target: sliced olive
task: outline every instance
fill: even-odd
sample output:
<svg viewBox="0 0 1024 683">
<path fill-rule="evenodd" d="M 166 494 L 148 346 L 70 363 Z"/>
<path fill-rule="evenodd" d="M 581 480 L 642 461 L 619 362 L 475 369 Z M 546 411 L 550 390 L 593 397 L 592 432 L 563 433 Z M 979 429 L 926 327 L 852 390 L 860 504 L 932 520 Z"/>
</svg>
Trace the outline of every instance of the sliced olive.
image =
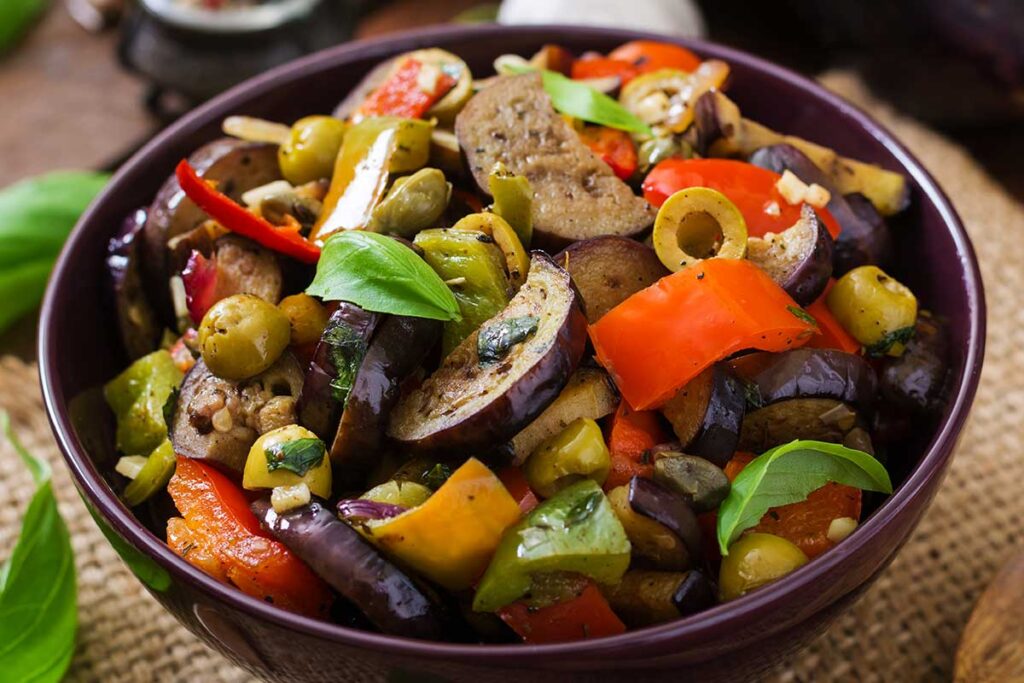
<svg viewBox="0 0 1024 683">
<path fill-rule="evenodd" d="M 723 470 L 704 458 L 669 451 L 658 453 L 654 469 L 654 479 L 667 488 L 683 496 L 696 512 L 707 512 L 718 507 L 730 491 L 730 483 Z"/>
<path fill-rule="evenodd" d="M 720 598 L 724 601 L 735 599 L 755 589 L 779 579 L 808 562 L 808 558 L 801 549 L 786 539 L 771 534 L 759 533 L 751 533 L 742 537 L 730 546 L 728 555 L 723 558 L 720 570 L 719 584 Z"/>
<path fill-rule="evenodd" d="M 653 242 L 656 253 L 665 267 L 674 272 L 707 258 L 744 258 L 747 246 L 747 228 L 742 214 L 733 203 L 720 192 L 707 187 L 691 187 L 679 191 L 669 197 L 658 212 L 653 231 Z"/>
<path fill-rule="evenodd" d="M 560 432 L 543 442 L 527 461 L 524 470 L 527 481 L 535 492 L 547 499 L 566 486 L 585 478 L 592 479 L 600 485 L 604 483 L 610 468 L 610 456 L 600 428 L 593 419 L 576 419 Z"/>
<path fill-rule="evenodd" d="M 828 307 L 838 321 L 855 339 L 866 347 L 869 355 L 881 355 L 900 356 L 913 333 L 917 315 L 917 300 L 911 290 L 875 266 L 860 266 L 843 275 L 829 292 L 826 302 Z"/>
<path fill-rule="evenodd" d="M 368 230 L 381 233 L 393 233 L 405 237 L 411 237 L 421 230 L 434 226 L 444 213 L 451 195 L 451 184 L 447 182 L 443 173 L 435 168 L 424 168 L 411 175 L 397 179 L 383 200 L 374 208 Z"/>
</svg>

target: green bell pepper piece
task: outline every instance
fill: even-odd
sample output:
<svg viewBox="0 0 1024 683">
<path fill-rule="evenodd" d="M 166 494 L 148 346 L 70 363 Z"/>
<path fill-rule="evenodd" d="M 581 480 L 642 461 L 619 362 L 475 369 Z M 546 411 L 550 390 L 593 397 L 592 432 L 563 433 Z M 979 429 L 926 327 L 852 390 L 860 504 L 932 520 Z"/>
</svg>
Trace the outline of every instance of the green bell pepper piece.
<svg viewBox="0 0 1024 683">
<path fill-rule="evenodd" d="M 476 329 L 503 309 L 509 303 L 508 282 L 504 270 L 504 257 L 491 238 L 481 232 L 449 229 L 429 229 L 417 234 L 413 243 L 423 250 L 425 260 L 443 280 L 449 283 L 460 308 L 461 320 L 445 322 L 443 333 L 443 353 L 447 355 Z"/>
<path fill-rule="evenodd" d="M 598 484 L 588 478 L 564 489 L 534 509 L 526 518 L 506 532 L 477 588 L 473 603 L 474 611 L 493 612 L 521 598 L 531 591 L 534 576 L 554 572 L 573 572 L 585 575 L 604 585 L 617 583 L 629 566 L 631 547 L 623 528 Z"/>
<path fill-rule="evenodd" d="M 169 396 L 179 387 L 184 375 L 177 367 L 168 351 L 158 350 L 139 359 L 104 387 L 104 397 L 117 418 L 116 443 L 119 450 L 126 455 L 141 455 L 148 454 L 158 447 L 167 437 L 168 429 L 164 414 L 164 408 Z"/>
<path fill-rule="evenodd" d="M 176 456 L 170 441 L 166 438 L 148 457 L 135 479 L 131 481 L 125 489 L 122 498 L 129 507 L 134 507 L 165 488 L 173 475 L 176 467 Z"/>
<path fill-rule="evenodd" d="M 488 188 L 493 197 L 493 211 L 512 226 L 524 247 L 529 247 L 533 232 L 532 215 L 533 192 L 529 181 L 525 176 L 517 175 L 507 169 L 503 163 L 497 162 L 491 172 L 488 181 Z"/>
</svg>

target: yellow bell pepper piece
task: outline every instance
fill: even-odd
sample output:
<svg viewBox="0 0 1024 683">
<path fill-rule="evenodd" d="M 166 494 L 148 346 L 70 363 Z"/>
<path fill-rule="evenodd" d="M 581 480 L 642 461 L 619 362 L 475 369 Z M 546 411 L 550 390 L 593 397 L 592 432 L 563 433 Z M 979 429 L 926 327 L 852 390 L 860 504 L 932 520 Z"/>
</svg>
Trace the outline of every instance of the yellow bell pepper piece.
<svg viewBox="0 0 1024 683">
<path fill-rule="evenodd" d="M 382 550 L 448 590 L 469 589 L 485 570 L 506 529 L 518 521 L 521 514 L 519 506 L 496 476 L 480 461 L 473 457 L 457 469 L 441 487 L 423 504 L 398 516 L 370 525 L 371 538 Z"/>
</svg>

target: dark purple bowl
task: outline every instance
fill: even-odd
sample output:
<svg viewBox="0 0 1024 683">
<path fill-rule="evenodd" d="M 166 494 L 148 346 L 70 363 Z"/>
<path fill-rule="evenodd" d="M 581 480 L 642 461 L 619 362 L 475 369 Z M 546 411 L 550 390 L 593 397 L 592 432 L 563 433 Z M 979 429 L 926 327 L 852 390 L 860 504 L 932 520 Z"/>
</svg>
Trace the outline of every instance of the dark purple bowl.
<svg viewBox="0 0 1024 683">
<path fill-rule="evenodd" d="M 529 54 L 546 42 L 560 43 L 575 51 L 606 51 L 627 40 L 659 36 L 618 30 L 574 27 L 481 27 L 439 28 L 342 46 L 303 59 L 247 82 L 208 103 L 161 134 L 125 164 L 76 227 L 55 269 L 42 311 L 39 354 L 42 388 L 54 432 L 82 495 L 108 538 L 157 598 L 198 636 L 245 668 L 267 678 L 300 681 L 404 677 L 410 680 L 497 680 L 527 668 L 531 679 L 632 675 L 737 679 L 762 671 L 817 636 L 880 574 L 917 524 L 941 482 L 975 393 L 982 363 L 985 334 L 984 295 L 975 256 L 959 218 L 934 180 L 902 145 L 859 110 L 798 75 L 736 50 L 694 41 L 678 41 L 703 56 L 726 60 L 734 70 L 730 92 L 747 115 L 769 126 L 834 147 L 841 153 L 903 171 L 912 181 L 912 205 L 898 230 L 902 266 L 897 272 L 930 308 L 950 319 L 953 397 L 933 433 L 922 437 L 919 460 L 910 463 L 898 489 L 841 545 L 771 586 L 692 617 L 606 639 L 546 646 L 455 645 L 402 639 L 316 621 L 279 610 L 214 581 L 178 557 L 120 502 L 105 478 L 113 459 L 109 423 L 95 389 L 125 364 L 103 289 L 103 249 L 123 219 L 137 206 L 147 204 L 179 159 L 218 134 L 225 115 L 245 113 L 288 122 L 306 114 L 329 112 L 363 74 L 383 58 L 420 47 L 439 46 L 461 55 L 478 73 L 485 73 L 496 54 Z"/>
</svg>

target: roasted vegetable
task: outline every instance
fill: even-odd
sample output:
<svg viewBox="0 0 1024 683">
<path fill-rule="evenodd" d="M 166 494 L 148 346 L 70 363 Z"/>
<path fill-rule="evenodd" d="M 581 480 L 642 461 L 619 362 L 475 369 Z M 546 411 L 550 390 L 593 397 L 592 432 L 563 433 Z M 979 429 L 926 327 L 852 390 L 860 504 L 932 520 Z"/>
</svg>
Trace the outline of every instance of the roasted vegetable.
<svg viewBox="0 0 1024 683">
<path fill-rule="evenodd" d="M 287 317 L 276 307 L 253 295 L 241 294 L 223 299 L 214 304 L 204 316 L 199 328 L 199 349 L 208 368 L 219 377 L 230 380 L 243 380 L 261 374 L 273 365 L 289 345 L 291 328 Z"/>
<path fill-rule="evenodd" d="M 729 493 L 730 483 L 722 469 L 704 458 L 671 451 L 661 451 L 655 454 L 654 473 L 654 481 L 681 496 L 695 512 L 701 513 L 716 509 Z"/>
<path fill-rule="evenodd" d="M 578 364 L 585 346 L 586 323 L 568 274 L 541 254 L 535 253 L 531 262 L 530 274 L 525 284 L 502 312 L 483 325 L 490 328 L 512 320 L 532 317 L 537 319 L 536 331 L 522 342 L 514 345 L 501 363 L 481 366 L 478 346 L 479 331 L 473 333 L 446 357 L 441 367 L 418 388 L 401 398 L 392 415 L 388 434 L 407 448 L 453 459 L 504 443 L 537 417 L 557 396 Z"/>
<path fill-rule="evenodd" d="M 638 161 L 637 148 L 628 132 L 604 126 L 592 125 L 584 125 L 578 132 L 580 138 L 601 160 L 605 162 L 620 179 L 627 181 L 633 176 L 638 167 Z"/>
<path fill-rule="evenodd" d="M 297 121 L 292 125 L 288 139 L 278 150 L 278 159 L 282 174 L 286 180 L 294 185 L 300 185 L 323 178 L 330 177 L 345 134 L 345 124 L 338 119 L 328 116 L 308 116 Z"/>
<path fill-rule="evenodd" d="M 799 221 L 779 234 L 767 233 L 764 238 L 750 237 L 747 243 L 747 258 L 757 264 L 801 306 L 806 306 L 814 302 L 824 291 L 832 274 L 833 262 L 833 239 L 809 205 L 803 204 Z"/>
<path fill-rule="evenodd" d="M 488 189 L 494 200 L 493 211 L 507 222 L 515 231 L 522 245 L 528 247 L 532 238 L 533 228 L 533 191 L 529 181 L 523 176 L 515 174 L 508 170 L 504 163 L 497 162 L 491 170 L 488 180 Z"/>
<path fill-rule="evenodd" d="M 437 599 L 367 543 L 358 533 L 336 517 L 318 501 L 278 516 L 265 499 L 252 504 L 253 510 L 265 529 L 311 567 L 314 572 L 359 609 L 378 628 L 385 633 L 407 637 L 444 640 L 452 636 L 452 617 Z"/>
<path fill-rule="evenodd" d="M 579 419 L 597 420 L 614 412 L 618 404 L 618 395 L 607 374 L 603 370 L 594 368 L 580 368 L 570 378 L 566 386 L 554 401 L 534 420 L 524 429 L 512 438 L 511 442 L 514 455 L 514 464 L 521 464 L 547 439 L 557 434 L 571 423 Z"/>
<path fill-rule="evenodd" d="M 600 319 L 603 315 L 635 293 L 653 284 L 662 277 L 669 274 L 652 249 L 632 239 L 614 236 L 601 236 L 574 243 L 554 257 L 555 261 L 569 272 L 584 301 L 588 320 L 591 324 Z"/>
<path fill-rule="evenodd" d="M 502 310 L 508 303 L 508 283 L 505 276 L 503 256 L 492 240 L 481 232 L 451 229 L 436 229 L 420 232 L 413 243 L 423 251 L 423 257 L 439 276 L 450 285 L 460 308 L 461 320 L 445 322 L 443 337 L 443 352 L 446 356 L 484 323 Z"/>
<path fill-rule="evenodd" d="M 555 572 L 574 572 L 586 575 L 599 583 L 609 584 L 618 582 L 629 565 L 630 545 L 622 526 L 607 499 L 595 482 L 584 480 L 564 489 L 537 507 L 503 536 L 482 579 L 478 583 L 473 605 L 475 611 L 495 611 L 522 597 L 531 590 L 534 575 Z"/>
<path fill-rule="evenodd" d="M 808 558 L 798 547 L 783 538 L 769 534 L 759 533 L 751 533 L 742 537 L 730 547 L 728 555 L 723 558 L 719 578 L 719 591 L 721 600 L 726 601 L 734 599 L 782 577 L 807 563 Z"/>
<path fill-rule="evenodd" d="M 125 219 L 118 234 L 110 240 L 107 251 L 106 266 L 114 299 L 114 304 L 121 341 L 128 356 L 133 359 L 140 358 L 156 347 L 161 335 L 161 326 L 142 279 L 141 260 L 141 234 L 147 220 L 147 210 L 138 209 Z"/>
<path fill-rule="evenodd" d="M 654 248 L 663 265 L 674 272 L 707 258 L 744 258 L 747 247 L 747 230 L 742 214 L 725 196 L 713 189 L 701 187 L 693 187 L 678 191 L 669 197 L 659 210 L 655 223 L 653 239 Z"/>
<path fill-rule="evenodd" d="M 700 529 L 694 511 L 683 497 L 647 478 L 636 476 L 628 484 L 628 500 L 630 508 L 636 513 L 660 524 L 666 528 L 682 541 L 687 554 L 686 565 L 699 566 L 702 560 L 703 548 Z"/>
<path fill-rule="evenodd" d="M 279 304 L 279 309 L 288 318 L 291 332 L 290 339 L 291 346 L 304 346 L 318 341 L 325 330 L 329 320 L 328 313 L 322 304 L 314 298 L 304 293 L 287 296 Z"/>
<path fill-rule="evenodd" d="M 391 480 L 370 489 L 360 497 L 367 500 L 399 506 L 406 509 L 412 508 L 422 504 L 432 495 L 433 491 L 423 484 L 412 481 Z"/>
<path fill-rule="evenodd" d="M 491 238 L 504 256 L 505 270 L 508 276 L 510 288 L 514 294 L 524 282 L 529 270 L 529 257 L 517 233 L 506 220 L 496 213 L 478 212 L 463 217 L 453 226 L 453 230 L 462 230 L 479 232 Z"/>
<path fill-rule="evenodd" d="M 500 618 L 528 644 L 547 644 L 610 636 L 623 633 L 626 627 L 612 610 L 607 601 L 592 581 L 577 577 L 583 580 L 574 582 L 581 586 L 578 592 L 571 592 L 569 596 L 551 604 L 533 605 L 525 601 L 514 602 L 498 611 Z"/>
<path fill-rule="evenodd" d="M 741 425 L 745 413 L 746 399 L 743 387 L 726 363 L 716 363 L 692 380 L 672 398 L 662 406 L 662 412 L 672 425 L 675 433 L 686 452 L 702 457 L 720 466 L 724 465 L 735 451 Z"/>
<path fill-rule="evenodd" d="M 608 493 L 608 500 L 630 543 L 632 561 L 641 563 L 653 568 L 676 571 L 681 571 L 690 567 L 690 558 L 688 549 L 680 538 L 669 529 L 658 522 L 636 512 L 629 503 L 629 484 L 613 488 Z"/>
<path fill-rule="evenodd" d="M 720 60 L 708 60 L 701 63 L 692 73 L 672 68 L 657 70 L 636 77 L 623 87 L 620 100 L 626 108 L 650 126 L 658 137 L 684 132 L 694 120 L 694 105 L 700 96 L 709 90 L 721 87 L 729 75 L 729 66 Z"/>
<path fill-rule="evenodd" d="M 742 426 L 737 450 L 759 453 L 797 439 L 808 439 L 842 444 L 848 432 L 859 424 L 859 418 L 856 412 L 844 403 L 835 399 L 815 398 L 801 398 L 781 401 L 747 413 Z"/>
<path fill-rule="evenodd" d="M 410 54 L 398 56 L 393 67 L 380 85 L 369 94 L 353 115 L 353 121 L 363 121 L 369 117 L 398 116 L 414 119 L 424 117 L 427 113 L 457 82 L 438 65 L 427 63 Z"/>
<path fill-rule="evenodd" d="M 421 230 L 436 225 L 446 209 L 451 193 L 451 184 L 447 182 L 443 173 L 435 168 L 423 168 L 409 176 L 404 176 L 396 179 L 386 196 L 373 208 L 370 221 L 366 228 L 375 232 L 396 234 L 405 237 L 411 237 Z"/>
<path fill-rule="evenodd" d="M 133 507 L 156 495 L 164 490 L 175 471 L 176 457 L 170 440 L 166 439 L 149 454 L 141 469 L 126 487 L 123 493 L 122 498 L 128 507 Z"/>
<path fill-rule="evenodd" d="M 780 401 L 801 398 L 831 398 L 853 406 L 863 415 L 870 415 L 874 410 L 878 384 L 875 371 L 870 364 L 858 355 L 835 350 L 804 348 L 777 354 L 755 354 L 745 359 L 737 359 L 735 366 L 745 363 L 757 369 L 744 377 L 750 384 L 751 398 L 757 408 Z"/>
<path fill-rule="evenodd" d="M 903 355 L 895 359 L 887 359 L 881 373 L 880 387 L 883 398 L 889 403 L 902 409 L 926 413 L 937 411 L 942 406 L 949 363 L 949 343 L 948 334 L 941 320 L 923 310 L 918 316 L 913 337 L 907 344 Z"/>
<path fill-rule="evenodd" d="M 190 254 L 181 274 L 191 324 L 198 325 L 211 307 L 220 300 L 239 294 L 251 294 L 271 304 L 277 304 L 280 299 L 283 283 L 283 275 L 276 254 L 247 238 L 231 234 L 215 237 L 211 243 L 205 243 L 213 236 L 205 224 L 173 242 L 175 255 L 171 260 L 178 260 L 177 252 L 189 244 L 195 245 Z"/>
<path fill-rule="evenodd" d="M 829 309 L 846 330 L 864 346 L 868 356 L 901 356 L 906 344 L 912 338 L 917 317 L 917 300 L 911 290 L 875 266 L 862 266 L 845 274 L 829 292 L 827 302 Z"/>
<path fill-rule="evenodd" d="M 620 583 L 602 589 L 614 610 L 630 628 L 639 628 L 673 620 L 713 606 L 715 602 L 714 590 L 705 576 L 698 569 L 685 572 L 667 572 L 644 570 L 629 570 Z"/>
<path fill-rule="evenodd" d="M 302 483 L 306 484 L 313 495 L 323 498 L 330 498 L 332 481 L 330 460 L 326 456 L 326 448 L 323 442 L 308 430 L 297 425 L 288 425 L 267 432 L 258 438 L 250 449 L 243 473 L 243 487 L 250 490 L 271 489 L 282 486 L 292 486 Z"/>
<path fill-rule="evenodd" d="M 527 179 L 533 191 L 532 213 L 535 245 L 556 249 L 574 241 L 603 234 L 638 235 L 649 227 L 654 218 L 652 209 L 642 200 L 581 142 L 576 133 L 554 109 L 542 86 L 539 73 L 510 77 L 502 77 L 472 98 L 457 118 L 455 130 L 477 184 L 483 192 L 488 193 L 491 172 L 497 162 L 502 161 L 510 171 Z"/>
<path fill-rule="evenodd" d="M 117 420 L 116 443 L 118 450 L 125 455 L 146 455 L 159 446 L 167 436 L 168 429 L 166 408 L 168 401 L 172 401 L 183 376 L 166 350 L 158 350 L 140 358 L 104 386 L 103 394 Z"/>
<path fill-rule="evenodd" d="M 601 486 L 607 477 L 610 466 L 610 458 L 600 427 L 592 419 L 580 418 L 572 422 L 561 431 L 544 441 L 533 453 L 525 463 L 524 472 L 531 489 L 544 498 L 549 498 L 562 489 L 582 479 L 591 479 Z"/>
</svg>

